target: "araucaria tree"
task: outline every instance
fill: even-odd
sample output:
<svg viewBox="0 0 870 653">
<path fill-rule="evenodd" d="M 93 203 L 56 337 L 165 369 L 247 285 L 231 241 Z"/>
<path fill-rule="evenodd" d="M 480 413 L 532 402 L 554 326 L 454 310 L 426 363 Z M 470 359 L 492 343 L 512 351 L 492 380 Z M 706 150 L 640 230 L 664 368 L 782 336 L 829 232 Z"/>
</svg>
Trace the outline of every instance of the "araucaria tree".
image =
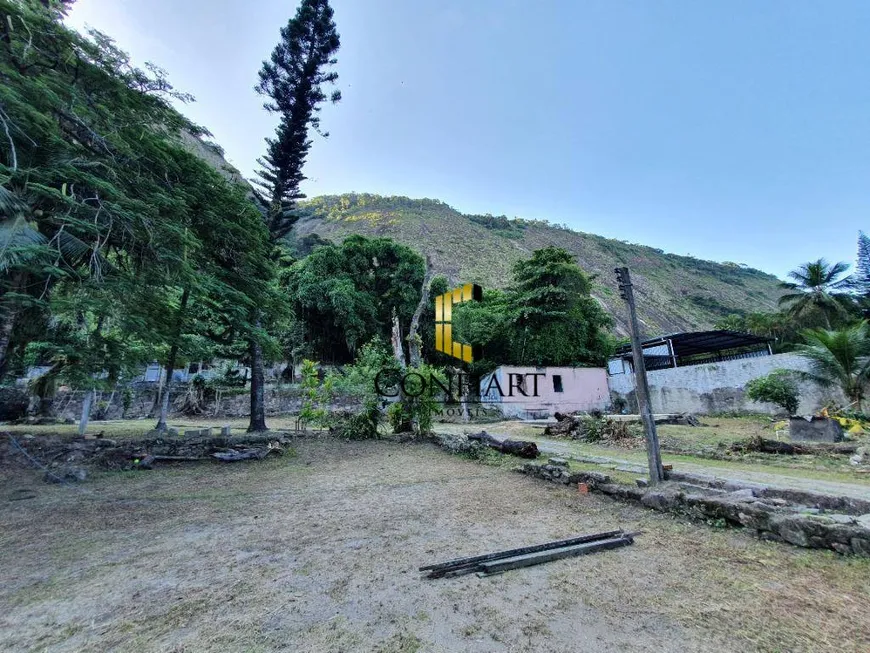
<svg viewBox="0 0 870 653">
<path fill-rule="evenodd" d="M 338 76 L 331 68 L 337 62 L 334 57 L 340 46 L 340 40 L 328 0 L 303 0 L 295 15 L 281 31 L 280 41 L 260 70 L 257 91 L 268 98 L 264 105 L 267 111 L 281 117 L 274 137 L 267 140 L 266 154 L 260 161 L 256 194 L 273 243 L 287 235 L 299 217 L 298 200 L 304 197 L 299 186 L 304 179 L 303 168 L 312 143 L 308 132 L 312 129 L 321 135 L 319 113 L 321 104 L 328 100 L 339 102 L 341 95 L 337 89 L 327 96 L 326 86 L 336 83 Z M 250 340 L 251 388 L 251 409 L 249 431 L 266 431 L 264 399 L 264 380 L 262 342 L 256 336 Z M 265 317 L 259 314 L 254 322 L 260 323 Z"/>
</svg>

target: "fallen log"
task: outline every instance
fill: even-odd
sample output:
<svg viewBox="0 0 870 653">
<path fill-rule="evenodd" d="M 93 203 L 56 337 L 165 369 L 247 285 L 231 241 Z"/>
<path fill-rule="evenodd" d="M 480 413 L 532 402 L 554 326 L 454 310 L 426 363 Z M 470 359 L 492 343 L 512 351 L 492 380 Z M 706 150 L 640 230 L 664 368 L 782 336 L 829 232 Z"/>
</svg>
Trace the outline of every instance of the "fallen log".
<svg viewBox="0 0 870 653">
<path fill-rule="evenodd" d="M 851 455 L 857 451 L 858 445 L 854 444 L 802 444 L 792 443 L 758 437 L 753 437 L 744 441 L 736 442 L 729 448 L 736 452 L 754 452 L 787 455 L 807 455 L 830 454 Z"/>
<path fill-rule="evenodd" d="M 484 431 L 476 434 L 469 434 L 467 439 L 479 442 L 502 453 L 514 455 L 520 457 L 533 459 L 538 457 L 539 453 L 536 443 L 528 441 L 514 440 L 507 439 L 502 441 L 495 438 Z"/>
</svg>

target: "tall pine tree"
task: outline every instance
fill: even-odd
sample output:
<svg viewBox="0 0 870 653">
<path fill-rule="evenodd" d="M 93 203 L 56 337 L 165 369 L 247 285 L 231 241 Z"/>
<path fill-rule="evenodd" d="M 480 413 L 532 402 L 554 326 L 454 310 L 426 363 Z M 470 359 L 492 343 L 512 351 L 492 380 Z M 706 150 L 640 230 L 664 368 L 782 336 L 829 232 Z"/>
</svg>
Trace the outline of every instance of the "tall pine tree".
<svg viewBox="0 0 870 653">
<path fill-rule="evenodd" d="M 287 235 L 300 216 L 297 202 L 304 197 L 299 186 L 304 179 L 303 168 L 312 143 L 308 132 L 312 129 L 323 136 L 328 135 L 320 130 L 319 106 L 327 100 L 338 102 L 342 96 L 337 89 L 328 95 L 324 88 L 338 80 L 338 74 L 330 68 L 337 62 L 334 56 L 341 44 L 328 0 L 303 0 L 295 15 L 281 31 L 279 44 L 273 50 L 270 60 L 263 63 L 256 90 L 267 98 L 265 110 L 280 115 L 280 120 L 274 138 L 267 139 L 266 154 L 260 159 L 256 195 L 273 243 Z M 265 421 L 263 355 L 261 342 L 256 338 L 251 338 L 249 350 L 251 369 L 251 409 L 249 431 L 262 431 L 267 429 Z"/>
<path fill-rule="evenodd" d="M 858 250 L 855 271 L 852 276 L 852 282 L 856 290 L 863 296 L 870 295 L 870 238 L 863 231 L 859 231 L 858 244 Z"/>
</svg>

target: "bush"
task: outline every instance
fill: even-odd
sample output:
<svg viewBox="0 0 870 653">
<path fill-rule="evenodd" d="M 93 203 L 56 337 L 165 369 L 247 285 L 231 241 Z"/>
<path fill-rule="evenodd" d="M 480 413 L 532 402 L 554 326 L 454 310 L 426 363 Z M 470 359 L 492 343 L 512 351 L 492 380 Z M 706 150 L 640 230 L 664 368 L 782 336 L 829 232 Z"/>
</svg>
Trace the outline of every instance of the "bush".
<svg viewBox="0 0 870 653">
<path fill-rule="evenodd" d="M 332 380 L 328 378 L 321 384 L 319 377 L 319 371 L 316 363 L 307 359 L 303 361 L 301 372 L 302 378 L 301 384 L 302 394 L 302 403 L 299 416 L 299 422 L 303 425 L 311 424 L 321 427 L 326 425 L 329 417 L 329 404 L 332 396 L 333 386 Z"/>
<path fill-rule="evenodd" d="M 378 429 L 382 416 L 377 402 L 370 399 L 364 403 L 363 410 L 359 413 L 351 415 L 339 421 L 334 430 L 337 435 L 352 440 L 358 440 L 377 439 L 379 436 Z"/>
<path fill-rule="evenodd" d="M 334 390 L 345 395 L 363 398 L 377 397 L 375 390 L 375 378 L 382 369 L 399 369 L 392 353 L 382 340 L 376 338 L 362 346 L 353 364 L 344 367 L 341 372 L 332 371 L 326 376 L 331 380 Z"/>
<path fill-rule="evenodd" d="M 433 416 L 439 409 L 441 404 L 438 397 L 433 395 L 431 385 L 425 390 L 418 385 L 415 377 L 411 377 L 406 385 L 408 392 L 415 396 L 405 395 L 397 402 L 391 405 L 387 412 L 389 419 L 395 433 L 412 431 L 417 435 L 427 435 L 431 433 L 433 421 Z M 425 378 L 437 377 L 442 383 L 446 383 L 443 373 L 438 369 L 423 362 L 418 368 L 408 369 Z"/>
<path fill-rule="evenodd" d="M 797 412 L 799 403 L 799 395 L 797 385 L 792 374 L 786 370 L 776 370 L 769 375 L 751 380 L 746 386 L 746 396 L 753 401 L 771 403 L 782 407 L 789 415 L 793 415 Z"/>
</svg>

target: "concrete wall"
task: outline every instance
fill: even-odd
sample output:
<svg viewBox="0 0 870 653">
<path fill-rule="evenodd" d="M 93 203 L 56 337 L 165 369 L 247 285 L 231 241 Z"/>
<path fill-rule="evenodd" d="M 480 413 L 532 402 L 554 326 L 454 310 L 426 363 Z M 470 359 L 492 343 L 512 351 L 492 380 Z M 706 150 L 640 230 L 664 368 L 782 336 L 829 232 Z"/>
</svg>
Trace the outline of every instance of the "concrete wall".
<svg viewBox="0 0 870 653">
<path fill-rule="evenodd" d="M 794 354 L 787 353 L 769 356 L 652 371 L 647 373 L 653 411 L 657 413 L 683 413 L 709 414 L 739 412 L 753 412 L 775 414 L 783 411 L 774 405 L 749 401 L 744 394 L 744 387 L 748 381 L 768 374 L 777 369 L 804 371 L 809 369 L 808 360 Z M 832 399 L 843 402 L 843 396 L 837 391 L 828 391 L 811 382 L 799 381 L 800 399 L 799 414 L 810 414 Z M 627 401 L 629 411 L 636 411 L 633 374 L 619 374 L 608 377 L 609 388 L 615 397 L 620 397 Z"/>
<path fill-rule="evenodd" d="M 541 418 L 552 416 L 556 412 L 605 410 L 610 402 L 606 371 L 602 368 L 501 366 L 481 381 L 481 399 L 494 402 L 486 405 L 498 406 L 506 417 Z M 528 397 L 524 396 L 516 390 L 510 391 L 511 379 L 517 380 L 517 375 L 523 376 Z M 562 391 L 556 392 L 555 381 L 557 376 L 561 379 Z M 533 396 L 535 388 L 533 374 L 544 375 L 537 377 L 537 396 Z M 498 392 L 495 383 L 490 380 L 494 375 L 502 392 Z M 484 395 L 488 388 L 490 394 Z"/>
</svg>

